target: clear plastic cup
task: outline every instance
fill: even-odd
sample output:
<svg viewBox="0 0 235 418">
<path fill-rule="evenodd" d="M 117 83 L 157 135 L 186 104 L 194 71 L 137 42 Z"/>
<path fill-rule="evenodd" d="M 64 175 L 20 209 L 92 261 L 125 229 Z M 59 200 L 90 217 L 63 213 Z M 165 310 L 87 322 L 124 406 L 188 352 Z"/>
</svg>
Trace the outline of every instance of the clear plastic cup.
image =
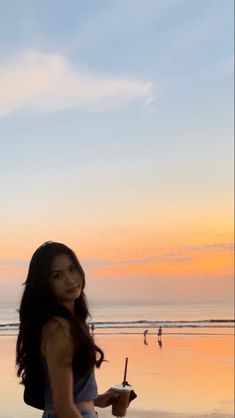
<svg viewBox="0 0 235 418">
<path fill-rule="evenodd" d="M 122 384 L 112 385 L 112 390 L 113 390 L 119 393 L 119 397 L 114 399 L 112 406 L 112 415 L 119 418 L 120 417 L 125 417 L 129 403 L 130 393 L 132 389 L 132 387 L 127 385 L 123 386 Z"/>
</svg>

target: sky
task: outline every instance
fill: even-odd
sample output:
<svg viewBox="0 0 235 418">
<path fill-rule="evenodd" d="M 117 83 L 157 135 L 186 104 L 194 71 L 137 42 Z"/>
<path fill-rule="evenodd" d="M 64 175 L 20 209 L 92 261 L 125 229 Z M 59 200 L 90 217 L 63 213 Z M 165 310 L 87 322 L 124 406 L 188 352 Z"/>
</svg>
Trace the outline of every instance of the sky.
<svg viewBox="0 0 235 418">
<path fill-rule="evenodd" d="M 51 240 L 65 243 L 75 251 L 86 272 L 88 297 L 92 299 L 150 299 L 158 301 L 231 301 L 233 296 L 233 20 L 233 0 L 101 0 L 97 1 L 73 0 L 12 0 L 0 3 L 0 181 L 1 205 L 0 270 L 0 300 L 14 300 L 19 298 L 31 255 L 41 243 Z"/>
</svg>

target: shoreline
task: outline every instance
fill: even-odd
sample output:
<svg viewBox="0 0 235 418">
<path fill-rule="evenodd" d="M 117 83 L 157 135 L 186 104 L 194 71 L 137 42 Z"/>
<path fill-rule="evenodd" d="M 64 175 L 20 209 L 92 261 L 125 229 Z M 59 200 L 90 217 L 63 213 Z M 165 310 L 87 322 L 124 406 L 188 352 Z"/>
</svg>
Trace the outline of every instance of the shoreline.
<svg viewBox="0 0 235 418">
<path fill-rule="evenodd" d="M 164 336 L 223 336 L 234 336 L 234 327 L 219 327 L 215 329 L 214 327 L 215 331 L 211 329 L 211 332 L 204 328 L 202 331 L 176 331 L 178 332 L 172 331 L 168 331 L 166 328 L 163 332 L 161 338 L 164 339 Z M 143 335 L 144 327 L 142 328 L 130 329 L 126 331 L 122 328 L 115 327 L 115 328 L 108 327 L 102 329 L 96 328 L 92 335 L 97 336 L 114 335 L 112 336 L 119 335 L 125 335 L 129 336 L 133 335 L 134 336 Z M 18 329 L 14 328 L 14 329 L 0 328 L 0 336 L 18 336 Z M 149 327 L 148 336 L 157 336 L 157 332 Z M 221 332 L 215 332 L 220 331 Z"/>
</svg>

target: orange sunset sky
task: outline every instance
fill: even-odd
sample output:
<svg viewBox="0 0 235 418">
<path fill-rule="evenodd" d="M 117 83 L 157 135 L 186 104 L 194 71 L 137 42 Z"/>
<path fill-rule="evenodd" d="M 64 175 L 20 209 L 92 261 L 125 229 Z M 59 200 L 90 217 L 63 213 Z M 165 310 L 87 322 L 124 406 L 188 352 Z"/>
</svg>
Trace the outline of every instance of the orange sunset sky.
<svg viewBox="0 0 235 418">
<path fill-rule="evenodd" d="M 0 26 L 2 32 L 0 66 L 0 188 L 1 192 L 0 293 L 1 300 L 18 300 L 31 255 L 40 244 L 48 240 L 64 242 L 75 250 L 86 272 L 88 297 L 92 299 L 145 299 L 179 301 L 232 301 L 233 293 L 233 8 L 231 1 L 183 2 L 177 1 L 167 2 L 149 1 L 147 9 L 144 2 L 131 1 L 98 2 L 90 8 L 89 2 L 81 8 L 78 2 L 66 3 L 58 2 L 55 22 L 53 6 L 42 8 L 38 2 L 15 2 L 2 6 Z"/>
</svg>

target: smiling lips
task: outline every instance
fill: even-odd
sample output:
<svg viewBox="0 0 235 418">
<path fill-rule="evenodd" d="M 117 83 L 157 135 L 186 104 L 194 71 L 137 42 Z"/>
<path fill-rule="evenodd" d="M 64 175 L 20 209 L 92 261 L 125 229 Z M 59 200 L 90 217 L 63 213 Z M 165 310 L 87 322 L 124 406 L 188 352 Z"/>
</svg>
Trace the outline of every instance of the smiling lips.
<svg viewBox="0 0 235 418">
<path fill-rule="evenodd" d="M 78 285 L 74 287 L 67 290 L 66 292 L 69 293 L 73 293 L 78 289 Z"/>
</svg>

